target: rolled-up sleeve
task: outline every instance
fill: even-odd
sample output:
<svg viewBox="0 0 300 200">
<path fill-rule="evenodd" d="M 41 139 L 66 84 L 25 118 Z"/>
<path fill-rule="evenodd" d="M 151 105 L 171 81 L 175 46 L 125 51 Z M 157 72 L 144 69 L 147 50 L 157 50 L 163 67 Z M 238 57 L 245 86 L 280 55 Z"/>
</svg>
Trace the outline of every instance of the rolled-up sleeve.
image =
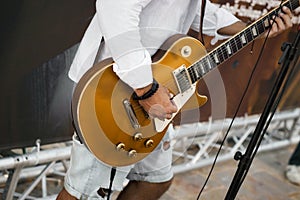
<svg viewBox="0 0 300 200">
<path fill-rule="evenodd" d="M 139 27 L 140 18 L 139 17 L 142 10 L 151 0 L 103 0 L 97 2 L 96 6 L 99 19 L 99 26 L 104 37 L 105 43 L 114 61 L 113 69 L 120 79 L 133 88 L 141 88 L 151 83 L 153 79 L 152 74 L 151 63 L 152 63 L 150 54 L 142 44 Z"/>
<path fill-rule="evenodd" d="M 207 1 L 206 6 L 205 14 L 203 22 L 203 34 L 211 36 L 215 36 L 214 37 L 210 43 L 214 44 L 219 40 L 226 39 L 230 37 L 231 36 L 221 35 L 216 32 L 221 28 L 228 26 L 240 20 L 228 11 L 222 8 L 217 5 L 212 3 L 209 1 Z M 199 31 L 200 23 L 200 11 L 201 9 L 199 4 L 199 11 L 194 20 L 191 27 L 193 29 Z"/>
</svg>

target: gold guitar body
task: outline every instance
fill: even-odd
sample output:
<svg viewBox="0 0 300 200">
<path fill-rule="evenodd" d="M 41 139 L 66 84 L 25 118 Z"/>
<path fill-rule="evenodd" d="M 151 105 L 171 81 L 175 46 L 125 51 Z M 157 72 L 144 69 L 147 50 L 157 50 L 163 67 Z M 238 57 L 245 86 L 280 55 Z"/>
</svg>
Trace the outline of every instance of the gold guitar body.
<svg viewBox="0 0 300 200">
<path fill-rule="evenodd" d="M 88 71 L 80 80 L 75 90 L 72 103 L 73 118 L 76 131 L 84 144 L 98 159 L 107 164 L 113 166 L 124 166 L 133 164 L 141 160 L 151 153 L 157 146 L 164 136 L 167 130 L 169 121 L 158 130 L 154 120 L 149 118 L 147 114 L 138 103 L 138 102 L 132 99 L 133 90 L 119 79 L 113 71 L 112 66 L 113 62 L 110 58 L 97 64 Z M 204 47 L 198 40 L 187 36 L 177 35 L 167 40 L 161 49 L 166 49 L 156 54 L 156 61 L 153 62 L 152 67 L 153 75 L 159 84 L 168 88 L 170 92 L 179 97 L 184 95 L 180 91 L 174 78 L 173 71 L 182 66 L 189 66 L 194 63 L 207 53 Z M 207 97 L 195 94 L 195 88 L 193 93 L 188 99 L 184 106 L 178 105 L 180 110 L 198 108 L 207 101 Z"/>
</svg>

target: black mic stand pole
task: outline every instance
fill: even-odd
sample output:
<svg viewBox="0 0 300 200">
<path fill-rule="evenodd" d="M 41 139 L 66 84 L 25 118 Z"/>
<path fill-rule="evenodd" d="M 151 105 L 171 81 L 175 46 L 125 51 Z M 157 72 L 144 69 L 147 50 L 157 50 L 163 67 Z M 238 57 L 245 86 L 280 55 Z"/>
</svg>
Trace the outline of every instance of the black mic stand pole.
<svg viewBox="0 0 300 200">
<path fill-rule="evenodd" d="M 247 148 L 245 153 L 243 154 L 239 151 L 235 153 L 234 159 L 239 161 L 238 168 L 234 176 L 225 198 L 225 200 L 234 200 L 246 176 L 254 157 L 256 152 L 254 151 L 257 146 L 258 148 L 262 140 L 258 140 L 263 137 L 264 133 L 262 130 L 267 130 L 268 124 L 266 125 L 267 119 L 271 120 L 273 115 L 270 116 L 270 112 L 272 108 L 275 110 L 278 104 L 274 106 L 275 101 L 276 103 L 276 98 L 285 79 L 291 62 L 293 60 L 299 44 L 300 32 L 300 27 L 299 25 L 297 34 L 293 44 L 288 43 L 284 43 L 281 49 L 283 53 L 279 61 L 279 64 L 283 63 L 282 67 L 276 80 L 266 104 L 255 129 L 252 137 Z"/>
</svg>

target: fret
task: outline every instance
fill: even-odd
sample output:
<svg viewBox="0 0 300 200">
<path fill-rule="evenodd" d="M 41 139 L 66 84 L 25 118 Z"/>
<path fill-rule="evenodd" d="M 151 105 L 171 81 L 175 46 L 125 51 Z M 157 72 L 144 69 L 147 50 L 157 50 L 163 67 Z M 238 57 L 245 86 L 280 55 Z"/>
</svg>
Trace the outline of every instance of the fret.
<svg viewBox="0 0 300 200">
<path fill-rule="evenodd" d="M 268 29 L 270 26 L 270 19 L 268 14 L 266 17 L 264 17 L 263 21 L 265 29 Z"/>
<path fill-rule="evenodd" d="M 220 60 L 220 62 L 223 62 L 225 59 L 222 52 L 221 48 L 217 48 L 216 51 Z"/>
<path fill-rule="evenodd" d="M 278 9 L 274 9 L 276 10 L 271 11 L 269 15 L 268 14 L 269 17 L 270 22 L 271 20 L 274 16 L 278 16 Z"/>
<path fill-rule="evenodd" d="M 236 49 L 236 51 L 234 52 L 236 52 L 241 48 L 242 48 L 241 42 L 239 36 L 240 35 L 236 35 L 233 39 Z"/>
<path fill-rule="evenodd" d="M 290 7 L 289 8 L 294 10 L 295 9 L 298 7 L 298 6 L 294 8 L 293 5 L 291 2 L 292 1 L 289 1 L 289 5 L 286 7 Z"/>
<path fill-rule="evenodd" d="M 225 60 L 229 58 L 229 53 L 228 55 L 227 50 L 225 46 L 226 45 L 221 45 L 220 47 L 224 58 Z"/>
<path fill-rule="evenodd" d="M 207 56 L 202 59 L 203 61 L 203 66 L 205 70 L 205 75 L 207 73 L 212 69 L 213 69 L 214 64 L 215 65 L 213 61 L 211 60 L 209 56 Z"/>
<path fill-rule="evenodd" d="M 220 62 L 219 58 L 218 57 L 218 53 L 217 55 L 216 51 L 213 51 L 211 54 L 212 58 L 215 62 L 215 63 L 219 64 Z"/>
<path fill-rule="evenodd" d="M 252 41 L 253 40 L 253 36 L 250 28 L 248 29 L 247 29 L 244 31 L 246 36 L 247 42 L 248 43 Z"/>
<path fill-rule="evenodd" d="M 238 48 L 235 41 L 235 37 L 233 38 L 228 41 L 230 44 L 231 48 L 234 54 L 235 53 L 238 51 Z"/>
<path fill-rule="evenodd" d="M 192 66 L 194 73 L 195 80 L 192 79 L 192 83 L 196 82 L 198 80 L 202 77 L 207 73 L 210 71 L 208 70 L 206 70 L 203 63 L 203 60 L 201 60 L 199 61 Z"/>
<path fill-rule="evenodd" d="M 227 52 L 229 56 L 233 54 L 232 49 L 230 42 L 227 42 L 224 44 Z"/>
<path fill-rule="evenodd" d="M 194 69 L 196 76 L 196 78 L 199 80 L 203 75 L 200 70 L 200 64 L 198 61 L 195 67 L 194 65 Z"/>
<path fill-rule="evenodd" d="M 210 71 L 211 67 L 209 60 L 208 60 L 206 56 L 203 60 L 204 64 L 205 74 Z"/>
<path fill-rule="evenodd" d="M 202 75 L 199 68 L 200 64 L 198 63 L 200 62 L 196 63 L 195 67 L 194 65 L 193 68 L 195 75 L 196 79 L 194 82 L 193 80 L 193 83 L 197 81 L 196 80 L 198 80 L 202 77 Z"/>
<path fill-rule="evenodd" d="M 195 72 L 194 67 L 190 67 L 192 68 L 188 68 L 187 70 L 189 74 L 190 78 L 192 82 L 193 83 L 197 81 L 197 79 L 198 81 L 197 76 Z"/>
<path fill-rule="evenodd" d="M 198 71 L 201 75 L 202 73 L 202 76 L 206 74 L 206 70 L 204 66 L 203 60 L 201 60 L 198 62 L 198 66 L 197 70 L 199 69 L 201 71 Z"/>
<path fill-rule="evenodd" d="M 280 16 L 278 15 L 283 12 L 281 8 L 280 7 L 275 9 L 276 16 Z M 283 4 L 282 6 L 284 6 Z"/>
<path fill-rule="evenodd" d="M 291 4 L 291 0 L 290 0 L 289 1 L 289 8 L 292 10 L 296 9 L 299 5 L 299 1 L 297 0 L 292 0 L 293 1 Z"/>
<path fill-rule="evenodd" d="M 239 34 L 239 38 L 241 43 L 240 42 L 241 46 L 242 49 L 243 45 L 245 46 L 247 43 L 246 36 L 245 38 L 245 34 L 246 33 L 242 32 Z"/>
<path fill-rule="evenodd" d="M 259 20 L 256 24 L 257 24 L 257 28 L 258 34 L 260 34 L 264 32 L 265 30 L 264 23 L 263 25 L 263 20 Z"/>
<path fill-rule="evenodd" d="M 289 6 L 286 6 L 291 9 L 293 8 L 291 1 L 289 0 Z"/>
<path fill-rule="evenodd" d="M 208 56 L 206 58 L 209 68 L 208 72 L 209 71 L 211 71 L 214 67 L 214 66 L 219 64 L 223 61 L 220 61 L 220 63 L 216 63 L 212 54 L 208 54 Z"/>
<path fill-rule="evenodd" d="M 207 57 L 207 60 L 209 64 L 209 68 L 210 70 L 209 71 L 215 68 L 217 65 L 213 60 L 213 59 L 210 58 L 212 57 Z M 222 60 L 222 62 L 223 62 L 223 61 Z"/>
<path fill-rule="evenodd" d="M 251 27 L 251 31 L 253 38 L 256 38 L 258 36 L 258 32 L 256 24 Z"/>
</svg>

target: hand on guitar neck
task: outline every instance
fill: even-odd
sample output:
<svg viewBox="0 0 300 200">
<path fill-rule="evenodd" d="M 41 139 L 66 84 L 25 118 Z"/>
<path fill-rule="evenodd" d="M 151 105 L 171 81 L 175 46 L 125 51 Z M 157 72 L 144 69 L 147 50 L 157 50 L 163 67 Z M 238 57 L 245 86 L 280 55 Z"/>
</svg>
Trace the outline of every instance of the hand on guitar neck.
<svg viewBox="0 0 300 200">
<path fill-rule="evenodd" d="M 282 7 L 282 12 L 280 12 L 278 16 L 273 16 L 273 20 L 275 21 L 272 26 L 269 35 L 269 37 L 273 37 L 278 35 L 287 29 L 291 28 L 293 25 L 291 20 L 293 15 L 290 9 L 285 6 Z M 266 37 L 268 33 L 267 31 L 263 36 Z"/>
<path fill-rule="evenodd" d="M 292 27 L 293 25 L 291 20 L 293 16 L 292 12 L 291 11 L 288 7 L 284 6 L 283 6 L 281 11 L 278 16 L 273 16 L 274 23 L 272 23 L 272 21 L 269 23 L 273 24 L 271 28 L 270 33 L 267 31 L 260 37 L 264 38 L 267 37 L 268 34 L 270 35 L 268 37 L 274 37 L 278 35 L 284 31 Z M 229 26 L 222 28 L 217 31 L 219 34 L 226 35 L 233 35 L 239 32 L 245 28 L 246 26 L 245 22 L 239 21 Z"/>
<path fill-rule="evenodd" d="M 155 118 L 155 117 L 160 119 L 161 120 L 167 119 L 171 119 L 173 113 L 176 113 L 177 109 L 177 107 L 174 102 L 175 101 L 171 100 L 172 96 L 168 89 L 162 85 L 159 85 L 159 86 L 156 92 L 150 97 L 143 100 L 139 100 L 139 103 L 149 115 L 151 117 Z M 135 89 L 135 94 L 136 92 L 137 96 L 141 96 L 143 95 L 151 89 L 152 85 L 152 84 L 149 85 L 143 88 Z"/>
</svg>

